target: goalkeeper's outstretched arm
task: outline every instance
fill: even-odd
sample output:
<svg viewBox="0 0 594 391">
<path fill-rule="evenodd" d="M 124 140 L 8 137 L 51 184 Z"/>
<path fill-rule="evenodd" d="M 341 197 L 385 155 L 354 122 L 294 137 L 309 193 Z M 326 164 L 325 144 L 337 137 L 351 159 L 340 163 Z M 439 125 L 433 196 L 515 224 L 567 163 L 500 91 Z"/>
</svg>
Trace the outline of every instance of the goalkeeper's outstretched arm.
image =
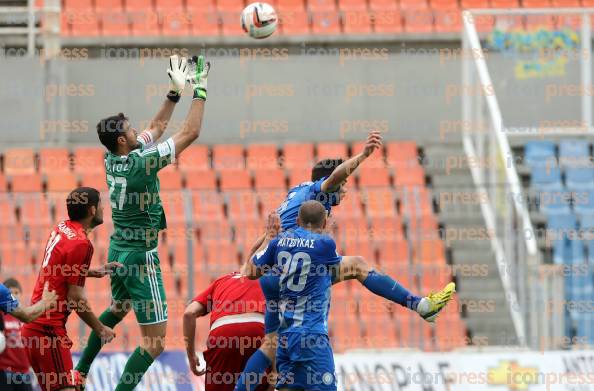
<svg viewBox="0 0 594 391">
<path fill-rule="evenodd" d="M 187 78 L 193 89 L 193 100 L 188 114 L 181 130 L 172 137 L 175 147 L 176 157 L 199 137 L 201 128 L 204 110 L 204 106 L 207 94 L 207 78 L 210 66 L 210 63 L 206 62 L 203 56 L 195 57 L 189 63 L 189 70 Z"/>
</svg>

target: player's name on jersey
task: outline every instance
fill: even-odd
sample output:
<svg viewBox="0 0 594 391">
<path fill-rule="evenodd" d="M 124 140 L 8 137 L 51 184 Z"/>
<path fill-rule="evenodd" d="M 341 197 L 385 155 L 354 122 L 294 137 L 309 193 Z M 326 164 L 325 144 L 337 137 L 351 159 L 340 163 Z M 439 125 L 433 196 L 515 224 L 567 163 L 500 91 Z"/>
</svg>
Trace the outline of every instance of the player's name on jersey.
<svg viewBox="0 0 594 391">
<path fill-rule="evenodd" d="M 278 246 L 287 247 L 304 247 L 313 249 L 315 244 L 315 239 L 293 238 L 286 237 L 281 239 L 280 239 L 278 243 Z"/>
</svg>

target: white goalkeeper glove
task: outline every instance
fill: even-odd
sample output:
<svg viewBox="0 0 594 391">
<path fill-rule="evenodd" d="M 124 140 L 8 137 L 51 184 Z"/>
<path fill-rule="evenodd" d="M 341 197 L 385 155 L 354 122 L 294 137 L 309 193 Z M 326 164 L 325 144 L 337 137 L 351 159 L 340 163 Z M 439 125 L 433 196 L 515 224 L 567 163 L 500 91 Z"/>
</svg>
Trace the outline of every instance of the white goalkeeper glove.
<svg viewBox="0 0 594 391">
<path fill-rule="evenodd" d="M 203 56 L 194 56 L 189 62 L 189 67 L 190 69 L 188 73 L 187 80 L 192 86 L 194 92 L 193 95 L 193 99 L 197 99 L 206 100 L 207 92 L 207 78 L 210 67 L 210 63 L 205 61 Z"/>
<path fill-rule="evenodd" d="M 167 73 L 170 79 L 170 91 L 168 97 L 171 101 L 177 102 L 184 88 L 188 72 L 188 63 L 186 58 L 174 55 L 169 57 L 169 68 L 167 69 Z"/>
</svg>

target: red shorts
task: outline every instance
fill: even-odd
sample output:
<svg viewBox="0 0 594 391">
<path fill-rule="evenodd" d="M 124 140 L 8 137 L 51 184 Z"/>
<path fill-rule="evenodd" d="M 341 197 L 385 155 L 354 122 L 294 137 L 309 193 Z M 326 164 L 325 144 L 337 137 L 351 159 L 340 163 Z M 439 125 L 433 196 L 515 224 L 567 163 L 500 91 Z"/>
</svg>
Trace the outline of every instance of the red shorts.
<svg viewBox="0 0 594 391">
<path fill-rule="evenodd" d="M 207 366 L 205 381 L 205 391 L 233 391 L 235 384 L 251 355 L 260 347 L 264 334 L 264 324 L 255 322 L 248 323 L 238 323 L 221 326 L 210 332 L 207 342 L 207 350 L 203 353 Z"/>
<path fill-rule="evenodd" d="M 24 326 L 21 332 L 24 344 L 32 367 L 36 375 L 42 391 L 56 391 L 65 388 L 75 386 L 72 372 L 73 368 L 73 364 L 70 349 L 72 346 L 72 342 L 68 337 L 65 330 L 57 330 L 52 327 L 47 327 L 42 330 L 35 328 Z"/>
</svg>

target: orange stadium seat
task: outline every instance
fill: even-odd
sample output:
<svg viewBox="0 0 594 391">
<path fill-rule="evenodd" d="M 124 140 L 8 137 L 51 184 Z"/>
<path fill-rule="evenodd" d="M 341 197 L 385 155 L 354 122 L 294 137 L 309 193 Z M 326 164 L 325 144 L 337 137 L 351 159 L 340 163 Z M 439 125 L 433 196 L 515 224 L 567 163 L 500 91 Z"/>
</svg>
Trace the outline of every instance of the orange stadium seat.
<svg viewBox="0 0 594 391">
<path fill-rule="evenodd" d="M 249 190 L 245 191 L 230 192 L 226 194 L 226 199 L 228 207 L 228 215 L 231 220 L 238 220 L 254 218 L 259 216 L 257 193 L 253 191 Z"/>
<path fill-rule="evenodd" d="M 100 13 L 99 16 L 101 22 L 102 32 L 103 36 L 126 36 L 130 35 L 130 24 L 129 15 L 120 11 L 116 12 L 108 12 Z"/>
<path fill-rule="evenodd" d="M 174 190 L 160 192 L 160 197 L 162 201 L 164 210 L 167 217 L 167 221 L 174 222 L 182 222 L 186 221 L 184 206 L 184 197 L 182 193 L 178 191 Z"/>
<path fill-rule="evenodd" d="M 311 180 L 311 168 L 295 168 L 290 170 L 289 171 L 289 188 L 296 186 L 304 182 Z"/>
<path fill-rule="evenodd" d="M 490 0 L 490 4 L 492 8 L 516 8 L 520 6 L 519 4 L 519 0 Z"/>
<path fill-rule="evenodd" d="M 200 10 L 196 10 L 190 12 L 192 23 L 192 32 L 194 35 L 207 36 L 215 36 L 220 34 L 220 28 L 221 22 L 219 16 L 216 12 L 211 12 Z"/>
<path fill-rule="evenodd" d="M 179 169 L 184 172 L 188 173 L 189 172 L 208 170 L 210 165 L 209 162 L 209 155 L 208 146 L 201 144 L 192 144 L 179 156 L 178 161 Z"/>
<path fill-rule="evenodd" d="M 432 205 L 433 204 L 431 195 L 427 188 L 423 186 L 411 186 L 409 187 L 404 187 L 397 192 L 400 200 L 400 213 L 407 216 L 416 215 L 423 215 L 432 213 L 433 208 Z"/>
<path fill-rule="evenodd" d="M 309 0 L 307 1 L 308 5 L 308 9 L 314 12 L 327 11 L 332 11 L 336 10 L 336 1 L 334 0 Z"/>
<path fill-rule="evenodd" d="M 87 186 L 95 188 L 100 191 L 104 191 L 108 190 L 106 179 L 106 175 L 103 173 L 96 173 L 90 172 L 92 173 L 82 173 L 80 183 L 81 181 L 81 186 Z"/>
<path fill-rule="evenodd" d="M 265 221 L 258 217 L 254 218 L 241 221 L 235 221 L 234 226 L 234 242 L 238 244 L 243 245 L 249 246 L 253 245 L 258 238 L 265 232 Z"/>
<path fill-rule="evenodd" d="M 345 197 L 341 200 L 340 205 L 333 208 L 333 213 L 337 216 L 362 217 L 364 214 L 361 197 L 361 192 L 354 187 L 347 185 L 347 192 Z"/>
<path fill-rule="evenodd" d="M 245 190 L 251 188 L 251 178 L 249 172 L 245 170 L 236 169 L 234 170 L 225 170 L 220 173 L 220 185 L 221 191 L 238 190 Z"/>
<path fill-rule="evenodd" d="M 350 239 L 346 235 L 344 242 L 344 253 L 350 255 L 354 255 L 363 257 L 370 265 L 375 265 L 376 259 L 373 248 L 368 240 L 363 240 L 355 241 L 354 239 Z"/>
<path fill-rule="evenodd" d="M 85 173 L 93 172 L 104 173 L 105 171 L 105 166 L 104 162 L 105 150 L 103 147 L 77 147 L 74 152 L 74 172 Z"/>
<path fill-rule="evenodd" d="M 51 217 L 51 209 L 49 199 L 41 194 L 29 194 L 22 198 L 19 203 L 20 217 L 20 222 L 31 226 L 35 226 L 52 223 Z M 45 235 L 49 235 L 48 231 Z"/>
<path fill-rule="evenodd" d="M 387 156 L 387 160 L 390 165 L 397 166 L 401 165 L 410 166 L 410 162 L 418 163 L 418 157 L 417 146 L 414 141 L 403 141 L 401 142 L 391 142 L 387 144 L 386 148 Z"/>
<path fill-rule="evenodd" d="M 404 239 L 404 233 L 403 229 L 402 222 L 399 216 L 378 216 L 371 219 L 371 235 L 374 241 L 379 242 L 386 240 L 397 239 L 399 240 Z"/>
<path fill-rule="evenodd" d="M 556 15 L 539 15 L 526 15 L 525 18 L 526 30 L 537 30 L 542 28 L 549 29 L 554 29 L 557 17 Z"/>
<path fill-rule="evenodd" d="M 191 25 L 192 21 L 188 14 L 184 11 L 177 11 L 173 12 L 171 11 L 168 10 L 164 11 L 160 11 L 162 18 L 162 34 L 166 36 L 187 36 L 191 34 Z"/>
<path fill-rule="evenodd" d="M 214 192 L 202 191 L 192 193 L 192 204 L 194 221 L 219 221 L 224 219 L 224 202 L 220 193 Z"/>
<path fill-rule="evenodd" d="M 495 22 L 495 17 L 492 15 L 473 15 L 473 20 L 475 27 L 478 32 L 491 32 L 492 29 Z"/>
<path fill-rule="evenodd" d="M 186 0 L 186 8 L 191 11 L 197 11 L 201 10 L 205 12 L 213 12 L 215 9 L 215 1 L 213 0 Z"/>
<path fill-rule="evenodd" d="M 203 243 L 220 242 L 222 238 L 231 238 L 231 226 L 227 220 L 214 220 L 212 221 L 200 221 L 199 230 L 199 234 L 200 242 Z"/>
<path fill-rule="evenodd" d="M 77 187 L 78 182 L 78 178 L 77 174 L 66 172 L 61 173 L 49 173 L 46 175 L 47 183 L 47 192 L 69 192 Z"/>
<path fill-rule="evenodd" d="M 372 167 L 365 165 L 363 165 L 358 168 L 358 182 L 359 188 L 363 189 L 367 187 L 390 187 L 390 175 L 388 171 L 385 167 Z"/>
<path fill-rule="evenodd" d="M 371 19 L 371 15 L 366 11 L 343 11 L 343 29 L 345 34 L 370 34 L 372 31 Z"/>
<path fill-rule="evenodd" d="M 96 14 L 91 11 L 82 14 L 78 14 L 70 20 L 70 31 L 72 36 L 79 37 L 96 37 L 100 35 L 99 24 L 99 20 Z"/>
<path fill-rule="evenodd" d="M 20 174 L 18 175 L 11 175 L 11 188 L 12 192 L 42 192 L 42 179 L 40 174 Z"/>
<path fill-rule="evenodd" d="M 403 10 L 424 9 L 428 8 L 427 0 L 401 0 L 399 1 L 400 5 L 400 8 Z"/>
<path fill-rule="evenodd" d="M 394 184 L 396 187 L 409 186 L 425 186 L 425 174 L 424 169 L 420 166 L 415 167 L 401 168 L 396 170 L 394 177 Z"/>
<path fill-rule="evenodd" d="M 348 157 L 347 145 L 345 143 L 323 142 L 322 143 L 318 143 L 316 148 L 317 152 L 317 162 L 324 159 L 339 158 L 347 159 Z"/>
<path fill-rule="evenodd" d="M 183 0 L 155 0 L 155 9 L 159 12 L 166 14 L 171 11 L 179 11 L 183 9 L 184 8 L 184 4 Z"/>
<path fill-rule="evenodd" d="M 153 0 L 124 0 L 126 10 L 129 12 L 152 12 L 153 6 Z"/>
<path fill-rule="evenodd" d="M 50 173 L 69 172 L 71 169 L 70 164 L 70 160 L 69 151 L 65 148 L 42 148 L 39 152 L 39 168 L 42 173 Z"/>
<path fill-rule="evenodd" d="M 378 262 L 381 266 L 382 270 L 390 274 L 394 274 L 399 276 L 404 276 L 408 271 L 411 257 L 410 252 L 410 247 L 407 240 L 389 239 L 378 243 Z"/>
<path fill-rule="evenodd" d="M 8 187 L 8 183 L 6 178 L 4 174 L 0 173 L 0 193 L 8 192 L 7 191 Z"/>
<path fill-rule="evenodd" d="M 309 14 L 305 11 L 283 11 L 279 13 L 279 23 L 281 30 L 284 35 L 302 35 L 309 34 L 310 30 L 310 21 Z"/>
<path fill-rule="evenodd" d="M 304 11 L 305 9 L 304 1 L 302 0 L 277 0 L 275 6 L 277 11 L 281 13 L 288 11 Z"/>
<path fill-rule="evenodd" d="M 462 25 L 461 13 L 459 9 L 442 9 L 434 11 L 435 25 L 435 31 L 438 32 L 452 32 L 452 33 L 461 31 Z"/>
<path fill-rule="evenodd" d="M 383 148 L 375 151 L 365 162 L 365 167 L 385 167 L 384 158 L 384 152 Z M 364 141 L 359 141 L 352 144 L 351 150 L 353 155 L 360 152 L 364 150 L 366 142 Z"/>
<path fill-rule="evenodd" d="M 213 164 L 213 168 L 218 171 L 230 169 L 243 169 L 245 166 L 243 151 L 243 146 L 238 144 L 227 144 L 223 145 L 216 145 L 212 147 Z"/>
<path fill-rule="evenodd" d="M 33 150 L 29 148 L 13 148 L 5 150 L 4 154 L 4 172 L 6 175 L 23 174 L 31 174 L 35 172 L 35 155 Z"/>
<path fill-rule="evenodd" d="M 365 0 L 338 0 L 339 8 L 340 9 L 344 11 L 365 11 L 367 8 L 367 4 Z"/>
<path fill-rule="evenodd" d="M 12 199 L 3 194 L 1 195 L 0 210 L 0 225 L 7 225 L 7 226 L 16 224 L 16 217 L 15 213 L 16 207 Z M 4 240 L 5 238 L 2 234 L 2 237 L 0 237 L 0 241 Z"/>
<path fill-rule="evenodd" d="M 245 4 L 243 0 L 216 0 L 216 6 L 218 10 L 226 12 L 239 12 L 244 8 Z"/>
<path fill-rule="evenodd" d="M 404 16 L 404 28 L 405 32 L 412 33 L 429 33 L 433 31 L 433 15 L 431 10 L 427 9 L 410 9 L 402 13 Z"/>
<path fill-rule="evenodd" d="M 434 9 L 435 10 L 458 10 L 458 4 L 457 0 L 430 0 L 430 7 Z"/>
<path fill-rule="evenodd" d="M 216 190 L 216 173 L 212 170 L 206 169 L 208 170 L 203 170 L 190 172 L 186 173 L 186 188 L 193 190 Z"/>
<path fill-rule="evenodd" d="M 95 0 L 95 7 L 96 11 L 100 13 L 105 12 L 121 12 L 123 9 L 123 5 L 122 0 Z"/>
<path fill-rule="evenodd" d="M 391 216 L 396 215 L 395 197 L 392 188 L 374 188 L 372 189 L 365 189 L 363 192 L 364 203 L 366 207 L 367 215 L 371 217 L 378 216 L 384 216 L 386 215 Z"/>
<path fill-rule="evenodd" d="M 236 246 L 227 240 L 222 242 L 213 242 L 206 244 L 206 249 L 207 265 L 210 270 L 215 272 L 215 276 L 217 277 L 224 273 L 228 273 L 239 268 L 239 258 Z M 217 266 L 221 266 L 221 268 L 217 268 Z"/>
<path fill-rule="evenodd" d="M 443 242 L 439 239 L 432 240 L 422 240 L 416 243 L 413 250 L 414 255 L 414 259 L 416 263 L 422 263 L 445 264 L 445 251 Z"/>
<path fill-rule="evenodd" d="M 374 11 L 394 11 L 398 9 L 397 1 L 393 0 L 369 0 L 369 8 Z"/>
<path fill-rule="evenodd" d="M 176 170 L 174 166 L 169 166 L 159 171 L 158 178 L 159 176 L 160 190 L 178 190 L 182 189 L 182 176 L 180 172 Z"/>
<path fill-rule="evenodd" d="M 288 143 L 283 146 L 283 152 L 282 163 L 285 168 L 294 168 L 311 167 L 314 163 L 314 149 L 313 144 L 307 143 Z"/>
<path fill-rule="evenodd" d="M 247 168 L 254 170 L 274 168 L 278 167 L 278 150 L 276 145 L 272 144 L 252 144 L 247 146 L 247 150 L 246 163 Z"/>
<path fill-rule="evenodd" d="M 374 31 L 381 34 L 400 33 L 403 31 L 402 16 L 400 11 L 394 10 L 389 10 L 383 11 L 379 9 L 375 9 L 373 14 L 374 26 Z"/>
<path fill-rule="evenodd" d="M 143 10 L 145 11 L 135 12 L 130 15 L 131 19 L 131 31 L 133 36 L 156 36 L 160 35 L 159 17 L 157 13 L 151 10 Z"/>
<path fill-rule="evenodd" d="M 341 33 L 340 24 L 340 15 L 335 11 L 320 11 L 311 13 L 312 23 L 312 33 L 321 35 L 325 34 L 336 35 Z"/>
<path fill-rule="evenodd" d="M 487 8 L 489 7 L 489 0 L 461 0 L 460 3 L 460 7 L 463 9 Z"/>
<path fill-rule="evenodd" d="M 222 25 L 222 34 L 225 36 L 229 36 L 246 35 L 242 28 L 240 23 L 238 23 L 238 13 L 241 11 L 239 10 L 235 11 L 230 11 L 220 12 L 220 17 Z"/>
<path fill-rule="evenodd" d="M 452 277 L 451 272 L 448 266 L 444 264 L 440 265 L 428 264 L 430 265 L 423 265 L 424 267 L 420 269 L 421 273 L 420 278 L 420 290 L 423 292 L 436 292 L 440 290 L 447 284 L 452 281 Z"/>
<path fill-rule="evenodd" d="M 263 217 L 265 218 L 268 214 L 279 207 L 284 201 L 288 192 L 284 189 L 278 189 L 276 190 L 259 190 L 258 193 L 260 203 Z"/>
<path fill-rule="evenodd" d="M 92 0 L 64 0 L 64 8 L 67 10 L 88 10 L 92 9 L 93 5 L 93 4 Z"/>
<path fill-rule="evenodd" d="M 278 168 L 272 168 L 270 169 L 263 169 L 254 171 L 254 177 L 255 181 L 254 186 L 256 190 L 273 189 L 285 190 L 286 188 L 285 174 L 284 171 Z"/>
<path fill-rule="evenodd" d="M 550 1 L 548 0 L 522 0 L 522 6 L 525 8 L 545 8 L 550 7 Z"/>
<path fill-rule="evenodd" d="M 360 242 L 365 241 L 369 242 L 370 235 L 366 219 L 363 217 L 344 217 L 334 216 L 337 224 L 339 237 L 343 244 L 347 245 L 351 242 Z"/>
</svg>

